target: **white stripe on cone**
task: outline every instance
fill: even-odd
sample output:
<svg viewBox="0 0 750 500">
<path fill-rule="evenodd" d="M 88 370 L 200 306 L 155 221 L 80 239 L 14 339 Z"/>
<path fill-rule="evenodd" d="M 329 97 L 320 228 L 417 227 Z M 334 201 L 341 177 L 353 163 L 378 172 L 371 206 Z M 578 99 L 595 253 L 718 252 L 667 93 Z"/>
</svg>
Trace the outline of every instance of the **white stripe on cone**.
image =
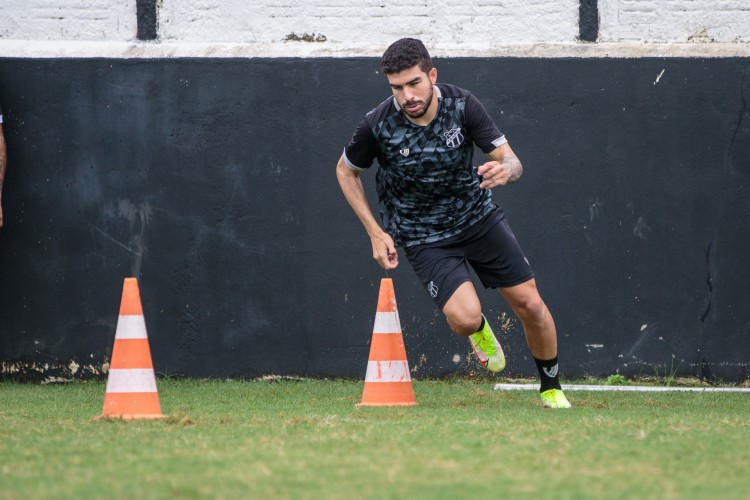
<svg viewBox="0 0 750 500">
<path fill-rule="evenodd" d="M 392 360 L 390 361 L 368 361 L 365 382 L 410 382 L 411 380 L 407 360 Z"/>
<path fill-rule="evenodd" d="M 115 339 L 146 339 L 147 337 L 144 315 L 120 315 L 118 318 Z"/>
<path fill-rule="evenodd" d="M 153 369 L 110 369 L 106 390 L 107 393 L 129 393 L 152 392 L 157 392 L 155 376 Z"/>
<path fill-rule="evenodd" d="M 382 333 L 388 334 L 389 333 L 401 333 L 401 328 L 399 318 L 397 312 L 376 312 L 375 322 L 374 324 L 373 333 L 381 334 Z"/>
</svg>

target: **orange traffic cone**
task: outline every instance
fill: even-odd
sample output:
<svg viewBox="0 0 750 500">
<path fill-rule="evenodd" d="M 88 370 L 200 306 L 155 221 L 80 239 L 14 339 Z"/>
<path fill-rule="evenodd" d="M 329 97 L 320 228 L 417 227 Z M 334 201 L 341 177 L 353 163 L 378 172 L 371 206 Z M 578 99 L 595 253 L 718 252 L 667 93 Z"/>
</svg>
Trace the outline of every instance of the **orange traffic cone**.
<svg viewBox="0 0 750 500">
<path fill-rule="evenodd" d="M 126 278 L 124 282 L 121 306 L 119 314 L 106 391 L 102 416 L 126 419 L 150 419 L 163 418 L 157 391 L 155 375 L 152 363 L 138 285 L 137 278 Z"/>
<path fill-rule="evenodd" d="M 383 277 L 381 284 L 371 346 L 365 380 L 362 402 L 354 406 L 408 406 L 417 405 L 415 400 L 397 308 L 392 279 Z"/>
</svg>

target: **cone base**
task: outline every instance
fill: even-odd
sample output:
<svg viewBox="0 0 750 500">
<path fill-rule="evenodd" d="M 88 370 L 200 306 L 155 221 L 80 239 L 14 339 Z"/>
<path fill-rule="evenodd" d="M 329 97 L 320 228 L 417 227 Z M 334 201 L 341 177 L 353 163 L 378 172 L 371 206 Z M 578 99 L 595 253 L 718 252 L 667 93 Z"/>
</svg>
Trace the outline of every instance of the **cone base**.
<svg viewBox="0 0 750 500">
<path fill-rule="evenodd" d="M 157 392 L 149 392 L 145 393 L 106 393 L 103 407 L 102 416 L 107 417 L 126 419 L 143 418 L 162 418 L 162 413 Z"/>
<path fill-rule="evenodd" d="M 98 420 L 105 420 L 109 419 L 118 420 L 151 420 L 167 418 L 167 415 L 134 415 L 130 414 L 124 415 L 104 414 L 95 418 Z"/>
<path fill-rule="evenodd" d="M 360 405 L 369 406 L 411 406 L 416 404 L 415 396 L 413 390 L 411 382 L 366 382 L 364 388 Z"/>
<path fill-rule="evenodd" d="M 355 404 L 355 407 L 370 406 L 376 406 L 382 407 L 391 406 L 415 406 L 419 404 L 415 402 L 395 403 L 367 403 L 363 402 L 361 403 Z"/>
</svg>

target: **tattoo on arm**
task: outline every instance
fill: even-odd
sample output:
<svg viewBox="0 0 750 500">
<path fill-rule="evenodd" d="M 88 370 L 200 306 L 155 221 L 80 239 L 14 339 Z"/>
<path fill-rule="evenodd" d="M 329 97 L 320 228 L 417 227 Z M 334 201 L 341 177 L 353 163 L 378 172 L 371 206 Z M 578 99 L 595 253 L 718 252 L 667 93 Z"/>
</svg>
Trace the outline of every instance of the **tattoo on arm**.
<svg viewBox="0 0 750 500">
<path fill-rule="evenodd" d="M 521 164 L 517 157 L 513 155 L 508 155 L 503 158 L 502 162 L 510 174 L 509 181 L 514 182 L 519 179 L 522 173 L 522 169 Z"/>
</svg>

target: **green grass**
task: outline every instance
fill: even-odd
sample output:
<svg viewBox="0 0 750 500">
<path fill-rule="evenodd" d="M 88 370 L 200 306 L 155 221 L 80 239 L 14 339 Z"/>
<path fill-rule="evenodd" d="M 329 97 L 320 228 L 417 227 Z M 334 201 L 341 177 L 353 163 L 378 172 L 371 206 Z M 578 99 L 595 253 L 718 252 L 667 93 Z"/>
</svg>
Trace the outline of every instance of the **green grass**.
<svg viewBox="0 0 750 500">
<path fill-rule="evenodd" d="M 0 382 L 0 498 L 314 498 L 497 498 L 506 497 L 577 498 L 746 498 L 750 479 L 750 397 L 746 394 L 676 393 L 568 392 L 575 409 L 568 411 L 543 410 L 534 391 L 493 391 L 494 380 L 414 381 L 414 389 L 419 406 L 394 408 L 354 408 L 363 391 L 362 381 L 198 381 L 158 380 L 162 409 L 170 417 L 161 421 L 118 421 L 93 419 L 102 412 L 104 383 L 72 383 L 65 385 L 32 385 Z"/>
</svg>

